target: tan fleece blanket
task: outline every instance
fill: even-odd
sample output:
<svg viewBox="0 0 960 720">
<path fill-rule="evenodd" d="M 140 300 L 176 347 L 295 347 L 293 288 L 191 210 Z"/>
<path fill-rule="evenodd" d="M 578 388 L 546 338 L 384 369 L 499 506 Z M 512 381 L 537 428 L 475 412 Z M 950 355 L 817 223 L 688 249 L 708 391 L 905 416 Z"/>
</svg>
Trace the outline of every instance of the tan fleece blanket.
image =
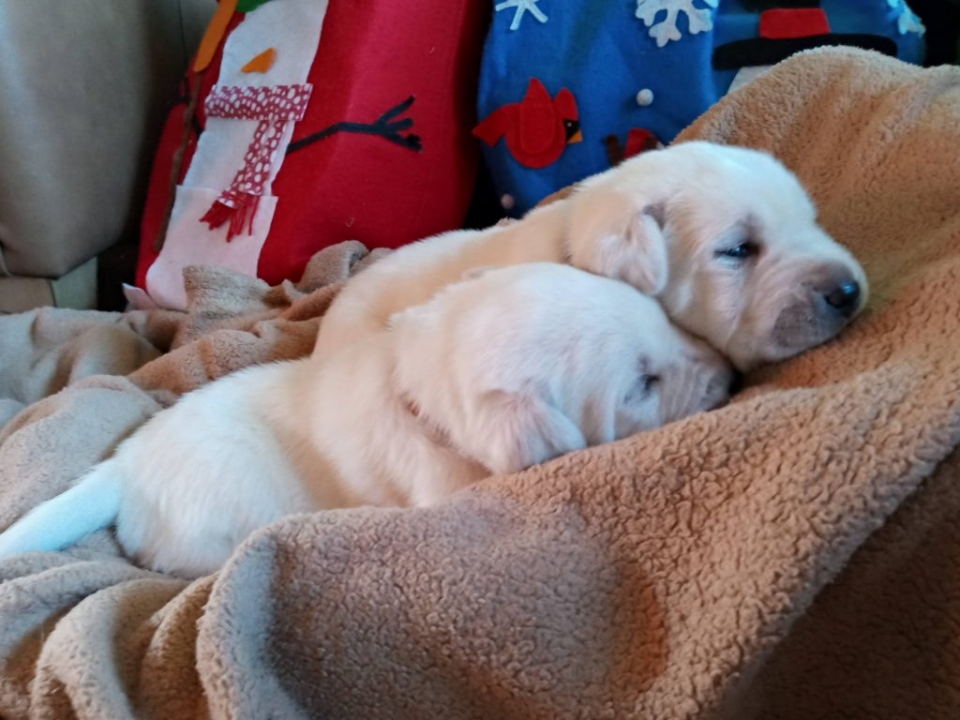
<svg viewBox="0 0 960 720">
<path fill-rule="evenodd" d="M 189 584 L 135 568 L 118 555 L 105 532 L 69 553 L 23 556 L 0 562 L 0 713 L 3 717 L 274 718 L 955 718 L 960 712 L 960 436 L 960 68 L 920 70 L 868 52 L 828 49 L 798 55 L 722 101 L 682 135 L 770 149 L 801 175 L 821 208 L 822 223 L 862 259 L 874 286 L 870 309 L 838 341 L 752 376 L 749 388 L 729 406 L 623 442 L 575 454 L 517 475 L 492 479 L 432 510 L 350 510 L 292 518 L 254 535 L 219 574 Z M 274 288 L 212 269 L 191 269 L 189 314 L 131 313 L 111 316 L 45 310 L 0 321 L 0 459 L 0 527 L 56 492 L 177 394 L 246 364 L 307 353 L 321 314 L 364 250 L 354 243 L 319 254 L 301 286 Z"/>
</svg>

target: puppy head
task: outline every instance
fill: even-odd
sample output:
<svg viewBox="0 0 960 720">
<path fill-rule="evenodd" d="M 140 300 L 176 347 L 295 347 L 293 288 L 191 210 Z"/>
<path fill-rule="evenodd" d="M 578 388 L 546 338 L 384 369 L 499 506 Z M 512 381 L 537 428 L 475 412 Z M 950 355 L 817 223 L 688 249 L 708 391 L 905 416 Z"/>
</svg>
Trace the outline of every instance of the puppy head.
<svg viewBox="0 0 960 720">
<path fill-rule="evenodd" d="M 645 153 L 583 183 L 571 199 L 568 243 L 572 263 L 591 271 L 626 280 L 642 291 L 657 295 L 674 322 L 705 339 L 728 355 L 741 370 L 759 363 L 787 358 L 833 337 L 866 305 L 868 283 L 861 265 L 817 225 L 815 207 L 794 175 L 768 153 L 701 142 L 686 142 L 661 151 Z"/>
<path fill-rule="evenodd" d="M 497 473 L 512 472 L 577 449 L 618 439 L 714 407 L 726 399 L 733 371 L 716 351 L 673 326 L 655 301 L 624 284 L 556 264 L 529 264 L 495 269 L 447 288 L 426 304 L 394 315 L 391 332 L 395 339 L 396 382 L 400 391 L 412 397 L 429 420 L 441 428 L 459 452 Z"/>
</svg>

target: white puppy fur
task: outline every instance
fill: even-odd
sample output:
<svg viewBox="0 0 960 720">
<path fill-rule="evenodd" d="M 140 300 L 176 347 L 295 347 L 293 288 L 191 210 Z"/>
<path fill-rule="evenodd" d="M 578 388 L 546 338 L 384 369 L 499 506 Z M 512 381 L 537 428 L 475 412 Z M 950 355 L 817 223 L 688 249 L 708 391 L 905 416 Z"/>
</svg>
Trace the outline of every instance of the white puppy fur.
<svg viewBox="0 0 960 720">
<path fill-rule="evenodd" d="M 334 302 L 320 330 L 314 356 L 323 357 L 382 329 L 393 312 L 427 301 L 440 288 L 461 278 L 470 268 L 536 262 L 566 262 L 587 271 L 625 281 L 659 300 L 674 323 L 707 340 L 744 371 L 759 363 L 787 358 L 833 337 L 866 304 L 868 283 L 859 263 L 817 225 L 815 208 L 795 176 L 768 153 L 702 142 L 686 142 L 661 150 L 644 153 L 581 183 L 570 196 L 535 209 L 519 221 L 482 230 L 449 232 L 400 248 L 352 279 Z"/>
<path fill-rule="evenodd" d="M 716 351 L 671 325 L 659 305 L 626 285 L 557 264 L 529 264 L 478 273 L 439 292 L 433 300 L 392 316 L 388 327 L 318 364 L 310 359 L 253 367 L 210 383 L 152 418 L 68 491 L 39 506 L 0 535 L 0 554 L 66 548 L 89 533 L 114 523 L 124 550 L 147 567 L 191 578 L 216 570 L 251 532 L 289 514 L 362 505 L 427 506 L 490 474 L 514 472 L 565 453 L 661 426 L 725 401 L 733 371 Z"/>
</svg>

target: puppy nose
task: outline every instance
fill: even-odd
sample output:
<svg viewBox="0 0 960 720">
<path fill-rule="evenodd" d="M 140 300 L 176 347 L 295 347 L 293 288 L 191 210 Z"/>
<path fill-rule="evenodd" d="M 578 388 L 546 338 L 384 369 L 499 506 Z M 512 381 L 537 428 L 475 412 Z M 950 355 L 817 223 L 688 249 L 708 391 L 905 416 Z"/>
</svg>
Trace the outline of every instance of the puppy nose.
<svg viewBox="0 0 960 720">
<path fill-rule="evenodd" d="M 826 302 L 843 316 L 848 318 L 852 316 L 858 307 L 861 292 L 859 283 L 851 279 L 842 282 L 826 292 L 824 294 Z"/>
<path fill-rule="evenodd" d="M 730 396 L 734 395 L 742 390 L 744 385 L 744 374 L 737 370 L 733 369 L 728 389 L 728 393 Z"/>
</svg>

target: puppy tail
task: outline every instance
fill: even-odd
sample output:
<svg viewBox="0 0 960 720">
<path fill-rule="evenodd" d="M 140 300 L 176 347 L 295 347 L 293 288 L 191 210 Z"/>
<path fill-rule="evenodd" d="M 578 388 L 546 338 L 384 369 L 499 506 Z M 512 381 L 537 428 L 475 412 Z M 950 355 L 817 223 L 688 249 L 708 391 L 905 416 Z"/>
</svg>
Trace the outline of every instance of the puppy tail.
<svg viewBox="0 0 960 720">
<path fill-rule="evenodd" d="M 113 461 L 109 460 L 96 466 L 67 491 L 36 507 L 0 535 L 0 557 L 32 551 L 56 551 L 73 545 L 87 535 L 112 524 L 116 519 L 120 509 L 122 484 Z"/>
</svg>

